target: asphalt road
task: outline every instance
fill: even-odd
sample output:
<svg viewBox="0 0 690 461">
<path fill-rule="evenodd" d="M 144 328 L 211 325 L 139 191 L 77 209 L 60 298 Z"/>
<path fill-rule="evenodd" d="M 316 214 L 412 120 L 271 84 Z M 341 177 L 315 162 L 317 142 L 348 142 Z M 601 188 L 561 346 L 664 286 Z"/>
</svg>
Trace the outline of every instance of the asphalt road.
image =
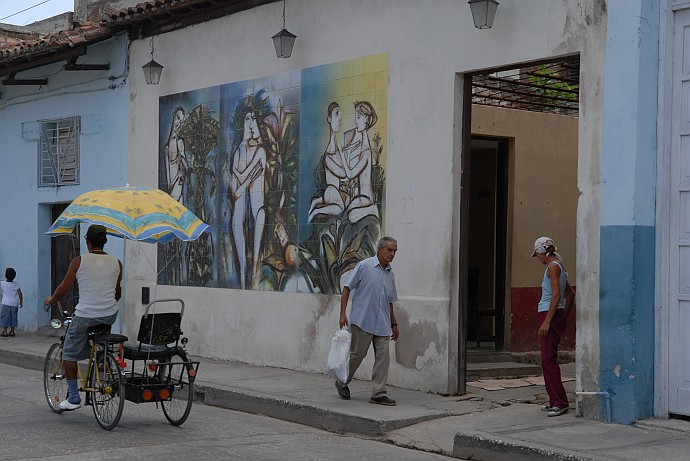
<svg viewBox="0 0 690 461">
<path fill-rule="evenodd" d="M 195 403 L 189 418 L 182 427 L 174 427 L 167 422 L 161 409 L 152 403 L 138 405 L 126 401 L 122 420 L 112 432 L 105 431 L 98 426 L 90 407 L 59 415 L 51 412 L 43 395 L 42 372 L 0 364 L 0 460 L 31 459 L 54 460 L 127 460 L 136 459 L 148 461 L 185 459 L 194 461 L 211 460 L 305 460 L 355 461 L 363 459 L 406 461 L 423 460 L 449 460 L 445 457 L 398 447 L 377 441 L 330 433 L 309 427 L 261 416 L 228 410 Z"/>
</svg>

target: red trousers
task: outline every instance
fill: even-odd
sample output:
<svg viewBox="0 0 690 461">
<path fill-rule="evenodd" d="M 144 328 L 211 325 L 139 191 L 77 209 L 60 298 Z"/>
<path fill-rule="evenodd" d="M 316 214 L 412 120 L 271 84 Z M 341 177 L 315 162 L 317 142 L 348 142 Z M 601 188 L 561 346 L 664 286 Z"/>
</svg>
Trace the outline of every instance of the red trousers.
<svg viewBox="0 0 690 461">
<path fill-rule="evenodd" d="M 551 322 L 549 331 L 547 335 L 540 337 L 541 347 L 541 363 L 546 389 L 550 399 L 550 405 L 561 408 L 569 406 L 567 394 L 562 383 L 560 368 L 557 361 L 558 355 L 558 348 L 560 339 L 566 328 L 567 321 L 564 309 L 557 309 L 554 317 Z M 541 325 L 546 317 L 547 312 L 538 312 L 538 318 Z"/>
</svg>

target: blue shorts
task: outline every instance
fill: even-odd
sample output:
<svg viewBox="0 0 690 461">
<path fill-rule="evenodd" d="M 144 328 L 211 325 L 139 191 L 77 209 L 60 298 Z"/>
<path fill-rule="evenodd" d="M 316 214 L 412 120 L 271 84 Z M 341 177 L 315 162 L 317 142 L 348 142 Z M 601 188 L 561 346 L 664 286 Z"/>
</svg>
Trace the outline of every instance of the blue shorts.
<svg viewBox="0 0 690 461">
<path fill-rule="evenodd" d="M 63 352 L 63 359 L 69 361 L 77 361 L 86 359 L 90 354 L 90 345 L 88 341 L 88 328 L 100 325 L 112 325 L 117 318 L 117 313 L 109 316 L 96 318 L 86 318 L 74 316 L 65 334 L 65 338 Z"/>
<path fill-rule="evenodd" d="M 0 314 L 0 326 L 5 328 L 8 327 L 13 328 L 17 327 L 18 323 L 17 316 L 18 318 L 18 306 L 3 305 Z"/>
</svg>

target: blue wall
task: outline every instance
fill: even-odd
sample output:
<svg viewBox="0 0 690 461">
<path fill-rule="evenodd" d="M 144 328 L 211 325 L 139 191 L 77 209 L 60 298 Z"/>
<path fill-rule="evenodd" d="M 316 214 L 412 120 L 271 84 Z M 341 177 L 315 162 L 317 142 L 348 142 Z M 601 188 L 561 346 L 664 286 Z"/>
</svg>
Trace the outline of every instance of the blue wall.
<svg viewBox="0 0 690 461">
<path fill-rule="evenodd" d="M 107 71 L 69 72 L 62 70 L 64 61 L 21 73 L 22 78 L 48 76 L 48 85 L 40 87 L 32 86 L 4 87 L 0 107 L 0 157 L 2 161 L 2 180 L 0 184 L 0 195 L 3 199 L 3 217 L 0 221 L 0 269 L 10 266 L 14 267 L 24 295 L 24 307 L 19 314 L 19 328 L 33 330 L 48 323 L 48 315 L 42 305 L 42 299 L 50 293 L 50 238 L 43 235 L 50 225 L 50 203 L 68 203 L 82 193 L 93 189 L 123 186 L 127 179 L 129 92 L 127 81 L 127 39 L 125 34 L 89 47 L 87 55 L 80 58 L 78 62 L 109 63 L 112 68 Z M 57 187 L 38 187 L 38 120 L 81 116 L 80 157 L 80 185 Z M 111 253 L 122 258 L 122 244 L 117 238 L 105 248 Z"/>
<path fill-rule="evenodd" d="M 612 416 L 615 421 L 628 424 L 653 415 L 654 353 L 655 183 L 656 179 L 656 139 L 659 15 L 658 0 L 609 0 L 604 93 L 601 168 L 600 290 L 599 315 L 600 370 L 600 390 L 610 392 L 612 396 Z M 599 416 L 605 418 L 603 407 Z"/>
</svg>

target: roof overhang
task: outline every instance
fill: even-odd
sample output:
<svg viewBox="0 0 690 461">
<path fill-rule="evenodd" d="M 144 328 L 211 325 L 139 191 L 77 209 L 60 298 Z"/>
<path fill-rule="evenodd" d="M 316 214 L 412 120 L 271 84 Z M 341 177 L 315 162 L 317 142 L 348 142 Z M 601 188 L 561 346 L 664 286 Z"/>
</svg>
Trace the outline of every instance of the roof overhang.
<svg viewBox="0 0 690 461">
<path fill-rule="evenodd" d="M 49 34 L 43 38 L 16 46 L 11 50 L 0 50 L 0 76 L 14 76 L 16 73 L 67 60 L 68 70 L 89 70 L 76 63 L 76 58 L 85 54 L 88 46 L 108 39 L 122 32 L 128 32 L 131 39 L 139 39 L 175 30 L 275 2 L 281 0 L 151 0 L 106 16 L 97 24 L 83 25 L 76 24 L 73 30 L 63 33 Z M 70 39 L 74 37 L 78 43 L 77 47 Z M 9 81 L 22 82 L 22 80 L 11 78 Z M 84 29 L 82 34 L 74 33 Z M 98 65 L 104 68 L 108 64 Z"/>
</svg>

